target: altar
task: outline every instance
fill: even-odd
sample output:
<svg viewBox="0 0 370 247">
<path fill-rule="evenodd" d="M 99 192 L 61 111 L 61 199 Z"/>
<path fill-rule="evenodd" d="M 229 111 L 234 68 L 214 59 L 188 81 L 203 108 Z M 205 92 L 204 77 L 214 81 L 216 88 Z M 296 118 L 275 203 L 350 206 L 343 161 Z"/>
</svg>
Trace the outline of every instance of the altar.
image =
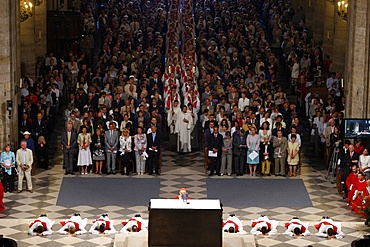
<svg viewBox="0 0 370 247">
<path fill-rule="evenodd" d="M 218 199 L 212 200 L 188 200 L 186 203 L 181 200 L 167 199 L 151 199 L 149 207 L 149 227 L 148 246 L 164 247 L 167 246 L 189 246 L 210 247 L 208 246 L 218 247 L 222 247 L 222 209 L 220 201 Z"/>
</svg>

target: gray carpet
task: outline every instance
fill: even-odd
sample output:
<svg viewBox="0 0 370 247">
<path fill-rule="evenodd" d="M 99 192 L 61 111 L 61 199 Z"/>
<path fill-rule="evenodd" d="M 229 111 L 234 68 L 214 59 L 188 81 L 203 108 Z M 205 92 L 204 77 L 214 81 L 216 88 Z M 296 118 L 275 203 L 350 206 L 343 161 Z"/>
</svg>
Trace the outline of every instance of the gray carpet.
<svg viewBox="0 0 370 247">
<path fill-rule="evenodd" d="M 282 207 L 288 207 L 292 208 L 299 207 L 312 207 L 312 203 L 309 197 L 302 179 L 297 179 L 236 179 L 227 179 L 207 178 L 207 193 L 208 199 L 220 199 L 223 205 L 233 207 L 263 207 L 267 208 Z"/>
<path fill-rule="evenodd" d="M 64 177 L 61 186 L 57 201 L 57 205 L 70 207 L 82 205 L 93 206 L 106 206 L 110 205 L 121 206 L 137 206 L 139 205 L 146 206 L 151 198 L 159 198 L 160 186 L 160 178 L 128 178 L 124 177 L 120 178 L 108 178 L 102 177 L 98 178 L 80 177 Z"/>
</svg>

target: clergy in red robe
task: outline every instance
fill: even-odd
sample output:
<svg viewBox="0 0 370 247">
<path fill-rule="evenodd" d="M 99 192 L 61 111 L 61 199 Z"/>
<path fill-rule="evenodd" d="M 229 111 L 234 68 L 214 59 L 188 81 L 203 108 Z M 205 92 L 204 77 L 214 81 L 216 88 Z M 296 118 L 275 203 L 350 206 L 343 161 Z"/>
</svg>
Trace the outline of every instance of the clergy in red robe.
<svg viewBox="0 0 370 247">
<path fill-rule="evenodd" d="M 346 180 L 346 185 L 348 189 L 348 193 L 347 202 L 349 203 L 351 200 L 354 194 L 355 188 L 354 189 L 354 185 L 358 180 L 358 170 L 357 166 L 352 166 L 352 171 L 349 175 Z"/>
<path fill-rule="evenodd" d="M 369 194 L 367 188 L 367 184 L 365 174 L 364 172 L 359 172 L 358 176 L 358 180 L 355 182 L 354 187 L 354 191 L 350 204 L 355 213 L 362 214 L 361 211 L 360 213 L 363 203 L 364 205 L 364 200 Z"/>
</svg>

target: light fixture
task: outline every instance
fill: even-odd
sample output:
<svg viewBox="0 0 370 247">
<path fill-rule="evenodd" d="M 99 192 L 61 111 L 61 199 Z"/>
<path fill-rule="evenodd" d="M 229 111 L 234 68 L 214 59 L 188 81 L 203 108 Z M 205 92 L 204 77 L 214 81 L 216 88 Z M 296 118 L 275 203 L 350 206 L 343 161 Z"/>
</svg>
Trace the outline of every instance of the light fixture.
<svg viewBox="0 0 370 247">
<path fill-rule="evenodd" d="M 35 6 L 39 6 L 43 4 L 44 2 L 44 0 L 35 0 Z"/>
<path fill-rule="evenodd" d="M 338 8 L 337 12 L 338 16 L 342 18 L 343 20 L 347 20 L 348 3 L 349 2 L 344 0 L 342 1 L 338 1 Z"/>
<path fill-rule="evenodd" d="M 20 0 L 20 22 L 24 22 L 25 21 L 30 17 L 32 17 L 32 10 L 33 4 L 31 2 Z"/>
</svg>

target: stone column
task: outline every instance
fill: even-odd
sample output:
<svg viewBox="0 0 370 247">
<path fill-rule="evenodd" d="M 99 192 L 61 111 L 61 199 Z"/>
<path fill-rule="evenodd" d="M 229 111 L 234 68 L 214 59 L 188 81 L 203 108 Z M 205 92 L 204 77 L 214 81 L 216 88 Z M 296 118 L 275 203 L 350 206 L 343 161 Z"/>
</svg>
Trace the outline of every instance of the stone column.
<svg viewBox="0 0 370 247">
<path fill-rule="evenodd" d="M 19 53 L 17 49 L 19 45 L 18 37 L 19 39 L 19 1 L 9 0 L 0 0 L 0 80 L 0 147 L 4 147 L 6 143 L 10 143 L 17 147 L 18 145 L 18 104 L 19 92 L 16 93 L 15 87 L 19 86 L 20 72 Z M 12 110 L 9 115 L 7 108 L 7 100 L 11 100 L 13 104 Z"/>
<path fill-rule="evenodd" d="M 35 7 L 35 28 L 36 44 L 35 48 L 36 62 L 38 57 L 45 56 L 46 52 L 47 53 L 46 49 L 47 45 L 47 4 L 45 1 L 40 5 Z"/>
<path fill-rule="evenodd" d="M 334 19 L 335 23 L 334 30 L 333 51 L 331 55 L 333 62 L 332 67 L 332 71 L 343 73 L 345 68 L 345 58 L 347 46 L 347 22 L 338 16 L 337 11 L 338 7 L 339 6 L 335 5 L 335 10 Z"/>
<path fill-rule="evenodd" d="M 310 32 L 310 36 L 314 35 L 313 34 L 314 16 L 314 9 L 313 4 L 314 0 L 308 0 L 304 2 L 304 4 L 300 5 L 304 8 L 305 14 L 305 23 L 308 28 Z"/>
<path fill-rule="evenodd" d="M 313 5 L 310 7 L 314 9 L 313 18 L 312 32 L 313 38 L 317 41 L 323 41 L 324 39 L 324 23 L 323 18 L 325 18 L 325 10 L 326 2 L 328 1 L 320 0 L 307 0 L 312 2 L 311 4 Z"/>
<path fill-rule="evenodd" d="M 347 96 L 346 109 L 346 117 L 355 118 L 370 118 L 369 70 L 369 66 L 370 30 L 369 26 L 370 22 L 370 15 L 368 15 L 370 8 L 370 2 L 367 0 L 355 0 L 349 1 L 349 14 L 347 24 L 347 47 L 345 75 L 344 74 L 345 82 L 345 95 Z"/>
<path fill-rule="evenodd" d="M 35 8 L 33 5 L 32 11 L 33 15 L 26 20 L 20 23 L 20 40 L 21 44 L 20 48 L 21 52 L 21 62 L 25 67 L 23 68 L 26 70 L 21 72 L 29 73 L 31 78 L 34 78 L 35 72 L 36 57 L 35 52 L 36 43 L 35 24 Z M 34 1 L 30 2 L 34 3 Z"/>
<path fill-rule="evenodd" d="M 322 38 L 323 43 L 323 47 L 324 55 L 329 54 L 329 55 L 333 54 L 333 48 L 334 28 L 334 5 L 328 1 L 324 1 L 325 5 L 324 16 L 322 16 L 324 24 L 323 31 L 323 40 Z"/>
</svg>

